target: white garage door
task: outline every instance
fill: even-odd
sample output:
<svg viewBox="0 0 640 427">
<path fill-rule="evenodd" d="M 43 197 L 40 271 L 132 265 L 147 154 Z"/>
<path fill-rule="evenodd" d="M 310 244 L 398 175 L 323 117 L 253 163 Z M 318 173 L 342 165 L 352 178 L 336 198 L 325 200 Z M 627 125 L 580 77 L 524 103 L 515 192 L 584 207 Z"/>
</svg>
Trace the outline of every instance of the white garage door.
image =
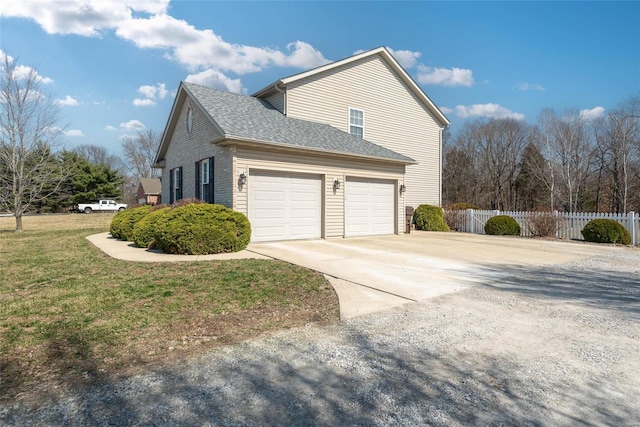
<svg viewBox="0 0 640 427">
<path fill-rule="evenodd" d="M 395 217 L 394 213 L 395 199 L 394 182 L 348 178 L 346 182 L 345 195 L 345 236 L 354 236 L 390 234 L 395 233 Z"/>
<path fill-rule="evenodd" d="M 269 172 L 255 172 L 251 171 L 249 177 L 248 190 L 249 218 L 252 228 L 252 242 L 264 241 L 321 238 L 322 201 L 321 180 L 318 176 L 299 174 Z"/>
</svg>

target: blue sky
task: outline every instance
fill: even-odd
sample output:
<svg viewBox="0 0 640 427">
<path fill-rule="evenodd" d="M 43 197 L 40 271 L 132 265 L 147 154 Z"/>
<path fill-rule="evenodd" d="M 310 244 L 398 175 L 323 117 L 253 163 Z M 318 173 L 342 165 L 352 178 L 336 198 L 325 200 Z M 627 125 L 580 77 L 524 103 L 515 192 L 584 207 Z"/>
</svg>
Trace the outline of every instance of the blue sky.
<svg viewBox="0 0 640 427">
<path fill-rule="evenodd" d="M 163 131 L 180 79 L 249 95 L 278 79 L 368 49 L 386 45 L 427 94 L 449 117 L 454 134 L 466 121 L 482 117 L 512 117 L 534 123 L 541 108 L 578 108 L 587 117 L 597 117 L 632 96 L 640 96 L 640 2 L 270 2 L 173 1 L 163 0 L 85 0 L 47 1 L 17 0 L 0 6 L 0 49 L 21 65 L 35 67 L 43 79 L 43 87 L 60 103 L 62 124 L 66 124 L 65 145 L 99 144 L 120 155 L 121 137 L 145 129 Z"/>
</svg>

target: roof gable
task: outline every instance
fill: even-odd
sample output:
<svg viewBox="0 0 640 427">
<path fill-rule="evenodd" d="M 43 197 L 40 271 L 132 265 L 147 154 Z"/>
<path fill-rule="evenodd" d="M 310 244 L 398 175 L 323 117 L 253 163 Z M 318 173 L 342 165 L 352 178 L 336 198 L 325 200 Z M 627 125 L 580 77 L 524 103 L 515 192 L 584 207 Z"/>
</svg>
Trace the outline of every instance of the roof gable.
<svg viewBox="0 0 640 427">
<path fill-rule="evenodd" d="M 320 66 L 313 69 L 283 78 L 257 92 L 251 96 L 261 97 L 279 89 L 277 85 L 286 85 L 343 66 L 360 60 L 361 59 L 377 55 L 387 62 L 391 68 L 398 76 L 425 106 L 442 126 L 446 126 L 451 123 L 447 118 L 409 75 L 385 47 L 378 47 L 378 48 L 357 54 L 344 59 Z"/>
<path fill-rule="evenodd" d="M 139 184 L 142 188 L 143 194 L 160 194 L 162 191 L 160 178 L 145 178 L 143 177 L 139 179 Z"/>
</svg>

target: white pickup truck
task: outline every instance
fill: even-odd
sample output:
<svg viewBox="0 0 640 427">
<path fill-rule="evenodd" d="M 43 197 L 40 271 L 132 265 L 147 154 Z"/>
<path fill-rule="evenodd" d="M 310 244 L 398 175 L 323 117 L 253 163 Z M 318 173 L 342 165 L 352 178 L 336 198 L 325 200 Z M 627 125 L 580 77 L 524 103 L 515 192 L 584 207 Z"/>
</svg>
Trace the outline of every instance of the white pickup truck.
<svg viewBox="0 0 640 427">
<path fill-rule="evenodd" d="M 76 210 L 79 212 L 83 212 L 89 214 L 95 211 L 98 212 L 109 212 L 120 211 L 125 209 L 129 206 L 126 204 L 117 203 L 113 200 L 101 200 L 97 203 L 89 204 L 78 204 Z"/>
</svg>

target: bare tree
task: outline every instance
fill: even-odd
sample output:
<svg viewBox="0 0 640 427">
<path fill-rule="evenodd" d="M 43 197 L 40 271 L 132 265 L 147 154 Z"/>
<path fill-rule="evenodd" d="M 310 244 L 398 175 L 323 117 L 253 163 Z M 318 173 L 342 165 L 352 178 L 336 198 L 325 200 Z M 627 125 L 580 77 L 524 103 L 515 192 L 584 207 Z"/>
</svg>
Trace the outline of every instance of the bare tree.
<svg viewBox="0 0 640 427">
<path fill-rule="evenodd" d="M 549 138 L 550 160 L 554 160 L 559 167 L 560 175 L 564 189 L 564 203 L 568 211 L 573 212 L 578 210 L 579 203 L 589 171 L 594 153 L 591 136 L 589 132 L 586 119 L 581 116 L 577 109 L 567 109 L 562 116 L 557 115 L 553 109 L 545 109 L 542 114 L 545 119 L 545 137 Z"/>
<path fill-rule="evenodd" d="M 474 121 L 466 124 L 456 139 L 456 147 L 462 152 L 456 153 L 456 160 L 465 160 L 450 163 L 451 167 L 456 164 L 462 169 L 457 172 L 458 176 L 463 177 L 468 187 L 475 187 L 471 193 L 475 196 L 472 203 L 493 209 L 514 209 L 516 202 L 516 180 L 519 162 L 523 149 L 532 139 L 532 128 L 525 123 L 511 119 L 492 119 L 487 121 L 483 120 Z"/>
<path fill-rule="evenodd" d="M 633 184 L 633 170 L 640 159 L 640 116 L 636 116 L 640 111 L 640 98 L 632 98 L 624 103 L 620 109 L 612 111 L 605 117 L 598 120 L 594 127 L 594 132 L 599 151 L 602 168 L 609 176 L 613 194 L 611 206 L 611 211 L 627 213 L 630 190 Z"/>
<path fill-rule="evenodd" d="M 117 156 L 111 153 L 103 146 L 91 144 L 82 144 L 73 149 L 74 152 L 83 157 L 92 164 L 109 166 L 116 169 L 121 163 L 121 159 Z"/>
<path fill-rule="evenodd" d="M 158 177 L 158 170 L 152 167 L 160 142 L 160 135 L 151 130 L 141 131 L 134 137 L 125 137 L 122 144 L 126 168 L 136 177 Z"/>
<path fill-rule="evenodd" d="M 43 94 L 41 88 L 41 78 L 35 69 L 22 67 L 19 70 L 15 60 L 3 53 L 0 75 L 0 206 L 12 212 L 16 221 L 16 232 L 23 231 L 22 216 L 30 207 L 55 193 L 67 177 L 68 172 L 61 162 L 57 162 L 52 152 L 52 147 L 58 137 L 62 134 L 62 129 L 58 126 L 58 108 L 51 98 Z"/>
</svg>

